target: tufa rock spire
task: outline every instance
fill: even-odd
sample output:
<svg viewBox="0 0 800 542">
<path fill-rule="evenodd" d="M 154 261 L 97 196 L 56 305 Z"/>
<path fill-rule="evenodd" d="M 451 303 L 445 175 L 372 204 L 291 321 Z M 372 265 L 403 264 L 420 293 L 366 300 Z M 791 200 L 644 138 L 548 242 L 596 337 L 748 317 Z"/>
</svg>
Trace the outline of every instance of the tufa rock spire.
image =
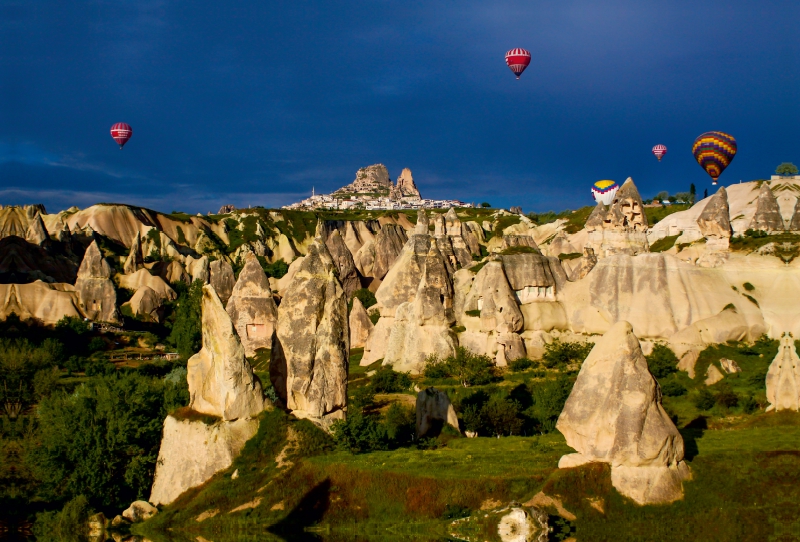
<svg viewBox="0 0 800 542">
<path fill-rule="evenodd" d="M 759 193 L 756 205 L 756 211 L 750 224 L 749 229 L 764 231 L 784 231 L 784 226 L 778 203 L 767 182 L 762 182 Z"/>
</svg>

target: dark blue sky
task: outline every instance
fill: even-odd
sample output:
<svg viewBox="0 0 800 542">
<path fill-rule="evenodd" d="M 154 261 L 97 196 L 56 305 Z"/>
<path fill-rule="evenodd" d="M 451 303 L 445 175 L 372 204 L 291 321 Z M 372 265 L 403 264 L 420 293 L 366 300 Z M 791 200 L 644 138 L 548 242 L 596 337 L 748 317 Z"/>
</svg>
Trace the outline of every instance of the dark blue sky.
<svg viewBox="0 0 800 542">
<path fill-rule="evenodd" d="M 394 178 L 408 166 L 425 197 L 454 198 L 541 211 L 590 204 L 589 187 L 596 179 L 633 177 L 645 197 L 663 189 L 682 192 L 693 181 L 701 193 L 711 182 L 692 158 L 690 148 L 695 136 L 707 130 L 725 130 L 737 138 L 740 152 L 720 180 L 725 184 L 769 176 L 781 161 L 800 163 L 800 39 L 800 2 L 795 1 L 468 1 L 225 1 L 0 1 L 0 204 L 44 202 L 50 210 L 105 201 L 136 203 L 161 210 L 214 211 L 222 204 L 278 206 L 298 200 L 312 190 L 329 191 L 352 181 L 359 166 L 382 162 Z M 532 64 L 518 82 L 503 61 L 506 49 L 523 46 L 532 52 Z M 112 122 L 130 122 L 135 135 L 121 152 L 107 133 Z M 649 151 L 658 142 L 670 149 L 660 165 Z"/>
</svg>

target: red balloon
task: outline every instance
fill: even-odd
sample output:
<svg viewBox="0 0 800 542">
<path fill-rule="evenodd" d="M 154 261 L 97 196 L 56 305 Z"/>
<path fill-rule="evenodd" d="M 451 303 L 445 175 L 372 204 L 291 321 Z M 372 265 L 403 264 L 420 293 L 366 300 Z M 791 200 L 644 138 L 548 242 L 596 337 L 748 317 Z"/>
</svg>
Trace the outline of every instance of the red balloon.
<svg viewBox="0 0 800 542">
<path fill-rule="evenodd" d="M 531 53 L 523 48 L 517 48 L 510 50 L 506 53 L 505 58 L 508 66 L 515 74 L 518 80 L 522 72 L 529 66 L 531 59 Z"/>
<path fill-rule="evenodd" d="M 132 136 L 132 130 L 131 126 L 126 123 L 115 123 L 111 128 L 110 132 L 112 137 L 119 145 L 120 149 L 124 148 L 123 147 Z"/>
</svg>

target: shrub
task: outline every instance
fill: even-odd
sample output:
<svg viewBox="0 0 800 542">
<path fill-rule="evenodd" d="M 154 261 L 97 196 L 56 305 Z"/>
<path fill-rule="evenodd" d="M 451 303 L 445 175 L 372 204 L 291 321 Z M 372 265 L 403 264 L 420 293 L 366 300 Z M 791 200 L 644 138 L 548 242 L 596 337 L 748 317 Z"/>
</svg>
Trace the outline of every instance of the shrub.
<svg viewBox="0 0 800 542">
<path fill-rule="evenodd" d="M 716 398 L 709 390 L 705 389 L 701 389 L 694 397 L 692 401 L 696 408 L 700 410 L 705 411 L 709 410 L 713 407 L 716 402 Z"/>
<path fill-rule="evenodd" d="M 383 422 L 386 428 L 386 433 L 389 440 L 393 446 L 402 446 L 412 442 L 414 440 L 416 429 L 416 416 L 414 407 L 404 407 L 398 403 L 393 403 L 384 415 Z"/>
<path fill-rule="evenodd" d="M 450 375 L 449 370 L 444 361 L 439 358 L 433 353 L 426 358 L 423 374 L 426 378 L 437 379 L 448 378 Z"/>
<path fill-rule="evenodd" d="M 43 542 L 58 542 L 73 541 L 77 542 L 82 539 L 82 535 L 87 534 L 87 520 L 93 513 L 88 501 L 83 495 L 79 495 L 66 503 L 61 511 L 56 511 L 37 513 L 33 528 L 33 532 L 37 540 Z"/>
<path fill-rule="evenodd" d="M 175 346 L 181 356 L 185 359 L 199 351 L 202 345 L 201 324 L 201 304 L 203 283 L 196 279 L 185 292 L 181 292 L 177 301 L 177 308 L 174 322 L 169 337 L 169 342 Z"/>
<path fill-rule="evenodd" d="M 545 352 L 542 359 L 544 366 L 549 369 L 555 368 L 564 369 L 569 365 L 575 363 L 582 363 L 591 351 L 594 345 L 590 343 L 568 342 L 563 342 L 556 340 L 545 346 Z"/>
<path fill-rule="evenodd" d="M 744 288 L 748 291 L 753 291 L 755 288 L 751 283 L 747 282 L 746 281 L 743 285 Z"/>
<path fill-rule="evenodd" d="M 468 507 L 457 505 L 448 504 L 445 509 L 442 515 L 443 519 L 453 520 L 458 519 L 469 517 L 471 515 L 471 511 Z"/>
<path fill-rule="evenodd" d="M 494 436 L 498 436 L 520 434 L 523 426 L 523 421 L 520 417 L 520 404 L 513 400 L 499 395 L 493 395 L 481 409 L 481 426 L 484 431 Z"/>
<path fill-rule="evenodd" d="M 650 372 L 658 379 L 662 379 L 677 371 L 677 358 L 671 349 L 664 345 L 656 344 L 653 349 L 652 353 L 646 358 Z"/>
<path fill-rule="evenodd" d="M 742 409 L 746 413 L 751 414 L 756 411 L 759 407 L 757 402 L 752 395 L 750 395 L 743 398 L 739 403 Z"/>
<path fill-rule="evenodd" d="M 349 451 L 354 454 L 365 453 L 378 450 L 388 450 L 388 436 L 385 426 L 380 423 L 376 416 L 364 414 L 360 412 L 348 413 L 347 419 L 334 422 L 332 429 L 334 440 L 339 447 Z"/>
<path fill-rule="evenodd" d="M 282 259 L 280 259 L 270 264 L 265 261 L 259 263 L 262 263 L 262 268 L 267 276 L 268 277 L 279 279 L 286 275 L 288 273 L 289 265 Z"/>
<path fill-rule="evenodd" d="M 375 399 L 375 390 L 370 386 L 362 386 L 355 389 L 352 396 L 351 405 L 357 409 L 363 409 L 373 404 Z"/>
<path fill-rule="evenodd" d="M 714 397 L 716 404 L 725 409 L 731 408 L 737 406 L 739 402 L 739 398 L 727 383 L 720 384 L 717 392 Z"/>
<path fill-rule="evenodd" d="M 467 316 L 474 317 L 480 317 L 481 313 L 481 311 L 479 310 L 467 310 L 469 311 L 465 311 L 465 313 Z"/>
<path fill-rule="evenodd" d="M 395 371 L 389 366 L 381 366 L 372 378 L 371 386 L 375 393 L 393 393 L 405 391 L 411 386 L 411 380 L 408 373 L 403 373 Z"/>
<path fill-rule="evenodd" d="M 488 356 L 475 354 L 463 347 L 457 347 L 455 356 L 450 356 L 444 360 L 444 364 L 447 368 L 448 376 L 458 379 L 462 386 L 466 387 L 480 385 L 485 385 L 490 383 L 496 379 L 494 362 Z"/>
<path fill-rule="evenodd" d="M 106 344 L 104 340 L 100 337 L 93 337 L 88 344 L 88 349 L 90 353 L 102 351 L 106 349 Z"/>
<path fill-rule="evenodd" d="M 351 298 L 358 298 L 364 307 L 366 309 L 376 304 L 377 304 L 377 300 L 373 292 L 365 288 L 361 288 L 354 292 Z"/>
<path fill-rule="evenodd" d="M 669 397 L 676 397 L 684 395 L 687 393 L 687 389 L 681 384 L 675 380 L 671 379 L 661 385 L 661 390 L 663 395 Z"/>
<path fill-rule="evenodd" d="M 575 381 L 565 375 L 558 378 L 528 384 L 528 388 L 531 395 L 531 406 L 526 409 L 524 413 L 532 422 L 536 430 L 542 433 L 548 433 L 554 431 L 557 420 L 572 390 Z"/>
<path fill-rule="evenodd" d="M 512 361 L 509 364 L 510 369 L 515 372 L 520 372 L 528 369 L 533 366 L 533 361 L 526 358 L 519 358 Z"/>
</svg>

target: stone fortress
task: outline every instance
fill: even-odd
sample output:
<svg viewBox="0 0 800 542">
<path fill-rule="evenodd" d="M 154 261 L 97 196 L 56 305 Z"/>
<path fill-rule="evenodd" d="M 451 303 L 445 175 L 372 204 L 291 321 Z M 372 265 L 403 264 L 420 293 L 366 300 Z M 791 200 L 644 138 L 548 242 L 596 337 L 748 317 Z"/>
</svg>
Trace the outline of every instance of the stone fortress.
<svg viewBox="0 0 800 542">
<path fill-rule="evenodd" d="M 203 349 L 189 360 L 190 409 L 220 418 L 216 425 L 168 417 L 151 502 L 163 505 L 228 466 L 257 426 L 256 414 L 277 405 L 326 429 L 346 415 L 349 348 L 364 346 L 363 366 L 380 360 L 398 370 L 419 374 L 430 355 L 449 356 L 460 346 L 491 357 L 499 367 L 521 357 L 540 358 L 547 344 L 558 339 L 595 342 L 557 425 L 577 453 L 565 455 L 558 464 L 565 469 L 592 461 L 610 464 L 614 488 L 638 503 L 664 503 L 683 498 L 682 482 L 689 478 L 681 436 L 661 406 L 661 393 L 643 357 L 657 343 L 667 345 L 680 359 L 678 368 L 693 376 L 699 352 L 709 345 L 769 336 L 783 341 L 765 383 L 773 410 L 799 410 L 800 368 L 792 337 L 800 337 L 800 258 L 800 178 L 732 185 L 650 226 L 634 182 L 628 178 L 609 207 L 599 203 L 581 230 L 568 232 L 566 219 L 539 226 L 523 216 L 500 228 L 512 214 L 499 210 L 480 223 L 452 207 L 445 213 L 418 212 L 414 223 L 404 214 L 367 221 L 319 221 L 314 232 L 289 237 L 280 211 L 237 210 L 226 221 L 202 217 L 175 217 L 125 205 L 102 205 L 47 214 L 42 206 L 0 208 L 0 319 L 12 314 L 52 325 L 65 314 L 115 325 L 123 312 L 157 320 L 162 303 L 176 296 L 170 284 L 200 280 L 203 288 Z M 270 379 L 278 397 L 275 403 L 266 399 L 246 357 L 263 347 L 271 347 Z M 434 415 L 452 424 L 453 414 L 435 390 L 423 390 L 418 401 L 418 426 Z M 354 183 L 362 191 L 381 186 L 403 198 L 414 183 L 389 186 L 387 176 L 368 176 Z M 373 290 L 378 304 L 367 309 L 355 301 L 348 315 L 347 300 L 361 286 Z M 288 273 L 279 280 L 265 276 L 259 260 L 290 262 Z M 226 244 L 247 226 L 253 236 L 231 253 L 219 249 L 216 239 Z M 738 241 L 755 233 L 768 241 L 751 250 Z M 711 363 L 707 379 L 736 368 Z M 124 305 L 116 303 L 120 288 L 134 293 Z M 196 442 L 189 457 L 183 442 Z M 237 280 L 232 263 L 242 267 Z M 124 255 L 109 249 L 124 246 Z"/>
</svg>

